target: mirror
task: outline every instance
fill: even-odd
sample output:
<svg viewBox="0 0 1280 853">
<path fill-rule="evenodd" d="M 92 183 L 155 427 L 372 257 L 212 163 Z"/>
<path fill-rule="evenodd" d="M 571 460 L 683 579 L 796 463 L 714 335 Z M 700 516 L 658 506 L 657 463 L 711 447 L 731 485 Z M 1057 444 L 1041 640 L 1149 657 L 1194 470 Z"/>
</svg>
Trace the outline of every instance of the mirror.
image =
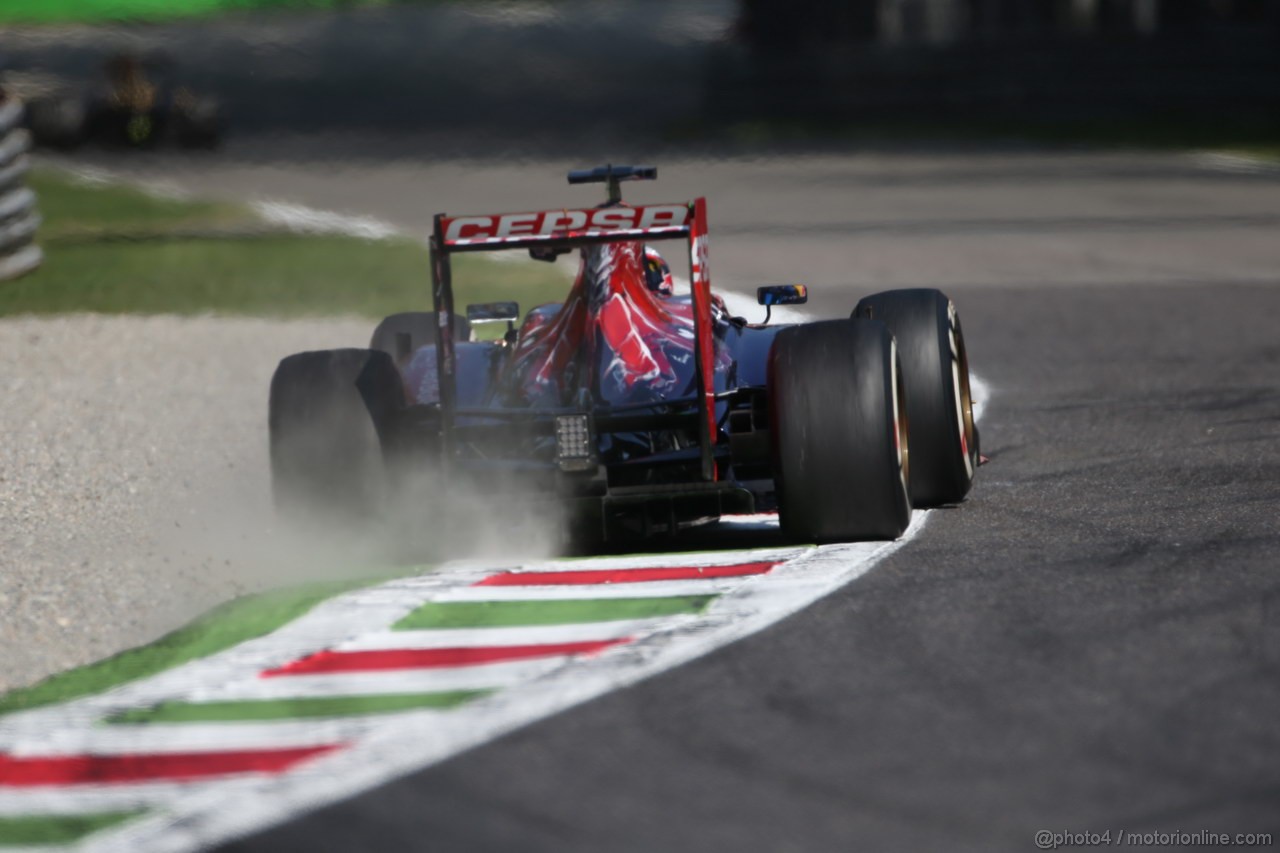
<svg viewBox="0 0 1280 853">
<path fill-rule="evenodd" d="M 802 304 L 807 303 L 807 287 L 800 284 L 790 284 L 788 285 L 780 285 L 762 286 L 757 289 L 758 304 L 768 306 L 779 305 Z"/>
<path fill-rule="evenodd" d="M 519 307 L 518 302 L 512 301 L 497 302 L 467 305 L 466 310 L 466 315 L 469 322 L 473 324 L 481 323 L 504 322 L 512 323 L 519 318 Z"/>
</svg>

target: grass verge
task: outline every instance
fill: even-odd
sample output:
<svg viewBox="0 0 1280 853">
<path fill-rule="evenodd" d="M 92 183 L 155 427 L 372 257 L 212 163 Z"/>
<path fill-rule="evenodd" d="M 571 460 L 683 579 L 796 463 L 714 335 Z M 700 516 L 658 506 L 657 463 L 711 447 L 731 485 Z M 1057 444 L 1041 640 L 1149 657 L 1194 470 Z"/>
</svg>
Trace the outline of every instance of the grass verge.
<svg viewBox="0 0 1280 853">
<path fill-rule="evenodd" d="M 100 830 L 115 826 L 145 814 L 143 810 L 131 811 L 109 812 L 81 815 L 54 815 L 0 816 L 0 846 L 25 846 L 62 845 L 69 844 Z"/>
<path fill-rule="evenodd" d="M 87 237 L 108 232 L 132 229 L 172 229 L 186 226 L 201 227 L 246 222 L 251 219 L 249 212 L 241 206 L 226 203 L 169 198 L 127 187 L 76 177 L 56 170 L 39 168 L 30 173 L 27 184 L 37 193 L 39 209 L 43 217 L 42 235 L 55 241 L 79 235 Z"/>
<path fill-rule="evenodd" d="M 411 239 L 368 240 L 352 237 L 286 233 L 263 224 L 248 208 L 222 203 L 161 198 L 124 186 L 89 184 L 58 172 L 40 169 L 31 178 L 45 220 L 39 236 L 46 253 L 44 266 L 24 278 L 0 285 L 0 316 L 78 312 L 168 314 L 213 314 L 288 317 L 354 314 L 377 319 L 400 310 L 430 310 L 430 265 L 426 247 Z M 553 265 L 529 261 L 502 261 L 474 254 L 453 259 L 456 303 L 514 300 L 527 307 L 562 298 L 569 287 L 563 272 Z"/>
<path fill-rule="evenodd" d="M 135 20 L 169 20 L 191 17 L 204 17 L 222 13 L 252 10 L 317 8 L 348 8 L 358 5 L 386 5 L 385 0 L 6 0 L 0 7 L 0 22 L 14 24 L 90 23 Z"/>
<path fill-rule="evenodd" d="M 236 599 L 216 608 L 188 625 L 173 632 L 148 645 L 125 651 L 113 657 L 56 675 L 29 687 L 21 688 L 0 696 L 0 715 L 26 710 L 101 692 L 219 652 L 238 644 L 267 634 L 303 615 L 318 603 L 348 590 L 378 582 L 374 580 L 359 580 L 305 585 Z"/>
</svg>

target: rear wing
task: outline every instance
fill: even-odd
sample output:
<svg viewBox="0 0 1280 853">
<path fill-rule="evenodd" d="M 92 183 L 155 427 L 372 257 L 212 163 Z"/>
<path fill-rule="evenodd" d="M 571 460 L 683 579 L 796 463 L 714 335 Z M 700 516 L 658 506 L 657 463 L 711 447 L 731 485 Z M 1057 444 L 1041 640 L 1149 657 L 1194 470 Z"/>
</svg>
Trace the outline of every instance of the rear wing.
<svg viewBox="0 0 1280 853">
<path fill-rule="evenodd" d="M 451 217 L 442 214 L 436 218 L 436 237 L 439 247 L 448 252 L 530 248 L 549 245 L 571 247 L 593 243 L 635 240 L 658 240 L 688 237 L 694 220 L 694 203 L 652 205 L 637 207 L 616 206 L 587 209 L 569 209 L 535 212 Z"/>
<path fill-rule="evenodd" d="M 433 303 L 439 325 L 437 332 L 437 360 L 445 458 L 453 456 L 452 430 L 456 408 L 456 365 L 452 329 L 454 306 L 449 255 L 459 252 L 546 248 L 565 251 L 592 244 L 632 241 L 686 240 L 689 252 L 696 338 L 696 362 L 703 479 L 716 479 L 713 450 L 715 440 L 714 369 L 710 281 L 707 263 L 707 223 L 705 198 L 685 203 L 628 207 L 612 201 L 598 208 L 549 210 L 537 212 L 458 216 L 436 215 L 430 242 L 433 280 Z M 592 173 L 577 182 L 609 179 L 611 199 L 622 167 L 606 167 L 599 177 Z M 621 179 L 642 179 L 656 176 L 656 168 L 653 175 L 638 173 Z"/>
</svg>

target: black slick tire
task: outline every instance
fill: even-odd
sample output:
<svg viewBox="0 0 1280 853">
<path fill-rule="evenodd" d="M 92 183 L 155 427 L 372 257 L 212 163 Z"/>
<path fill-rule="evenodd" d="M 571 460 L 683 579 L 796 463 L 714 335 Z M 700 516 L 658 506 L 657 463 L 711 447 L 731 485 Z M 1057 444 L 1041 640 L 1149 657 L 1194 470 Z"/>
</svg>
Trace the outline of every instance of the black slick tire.
<svg viewBox="0 0 1280 853">
<path fill-rule="evenodd" d="M 911 451 L 911 498 L 915 507 L 930 507 L 961 502 L 970 490 L 979 459 L 979 441 L 973 413 L 967 356 L 959 315 L 950 299 L 939 290 L 923 288 L 885 291 L 860 300 L 852 317 L 874 319 L 886 324 L 896 340 L 904 376 Z"/>
<path fill-rule="evenodd" d="M 861 320 L 834 320 L 786 328 L 777 335 L 770 353 L 768 383 L 775 480 L 782 528 L 790 540 L 807 542 L 897 539 L 907 527 L 912 513 L 907 491 L 908 453 L 905 424 L 900 417 L 901 376 L 897 370 L 893 340 L 883 323 Z"/>
<path fill-rule="evenodd" d="M 371 350 L 345 349 L 299 353 L 281 360 L 271 382 L 269 402 L 269 433 L 273 491 L 278 511 L 292 518 L 314 518 L 320 521 L 356 521 L 378 515 L 389 495 L 389 481 L 384 449 L 393 444 L 396 414 L 404 408 L 404 395 L 398 371 L 387 354 Z"/>
</svg>

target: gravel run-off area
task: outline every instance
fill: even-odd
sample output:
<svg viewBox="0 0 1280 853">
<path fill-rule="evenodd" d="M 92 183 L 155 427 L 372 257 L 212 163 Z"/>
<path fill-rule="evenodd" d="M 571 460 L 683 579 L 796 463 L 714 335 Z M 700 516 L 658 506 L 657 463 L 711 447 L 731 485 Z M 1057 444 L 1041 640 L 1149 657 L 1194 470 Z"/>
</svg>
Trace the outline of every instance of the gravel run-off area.
<svg viewBox="0 0 1280 853">
<path fill-rule="evenodd" d="M 21 317 L 0 319 L 0 617 L 0 692 L 145 642 L 237 594 L 346 571 L 277 530 L 271 509 L 266 430 L 267 392 L 272 371 L 281 356 L 308 349 L 363 345 L 372 324 L 368 320 L 278 320 L 81 315 L 50 318 Z"/>
</svg>

